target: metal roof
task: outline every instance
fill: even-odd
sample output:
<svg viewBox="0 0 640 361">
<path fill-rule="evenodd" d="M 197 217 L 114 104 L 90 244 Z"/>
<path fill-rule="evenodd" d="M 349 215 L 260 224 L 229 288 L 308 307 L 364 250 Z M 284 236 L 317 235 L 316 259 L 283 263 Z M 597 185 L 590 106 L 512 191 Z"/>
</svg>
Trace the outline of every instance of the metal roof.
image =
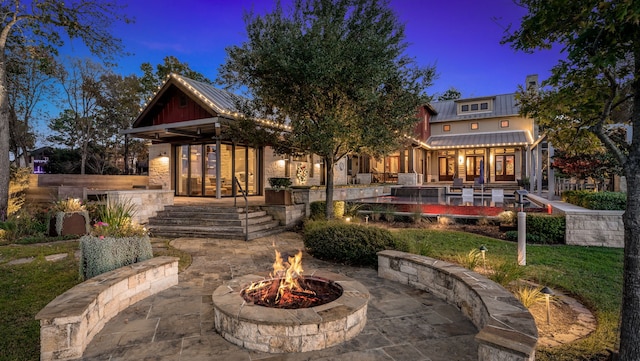
<svg viewBox="0 0 640 361">
<path fill-rule="evenodd" d="M 189 90 L 191 94 L 198 97 L 215 112 L 221 115 L 237 115 L 238 111 L 236 107 L 237 102 L 242 98 L 228 91 L 216 88 L 209 84 L 201 82 L 173 73 L 170 75 Z"/>
<path fill-rule="evenodd" d="M 502 132 L 483 133 L 431 136 L 426 142 L 427 146 L 433 149 L 461 148 L 472 147 L 492 147 L 515 146 L 532 144 L 533 140 L 531 134 L 527 131 L 506 131 Z"/>
<path fill-rule="evenodd" d="M 520 110 L 515 97 L 515 93 L 506 94 L 491 96 L 453 100 L 434 102 L 430 103 L 437 113 L 432 117 L 430 122 L 434 123 L 439 122 L 454 121 L 512 116 L 518 116 Z M 477 100 L 484 100 L 489 99 L 493 100 L 493 108 L 491 111 L 469 112 L 462 115 L 457 115 L 457 104 L 461 102 L 471 102 Z"/>
</svg>

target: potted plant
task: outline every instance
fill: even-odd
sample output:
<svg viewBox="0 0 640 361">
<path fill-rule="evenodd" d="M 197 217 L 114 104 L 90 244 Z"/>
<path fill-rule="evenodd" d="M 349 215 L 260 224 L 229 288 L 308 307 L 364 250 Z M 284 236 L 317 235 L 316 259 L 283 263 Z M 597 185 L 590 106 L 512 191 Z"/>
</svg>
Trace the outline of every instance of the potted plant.
<svg viewBox="0 0 640 361">
<path fill-rule="evenodd" d="M 90 232 L 89 213 L 79 199 L 67 198 L 67 199 L 54 202 L 54 206 L 52 210 L 52 214 L 49 221 L 48 234 L 52 236 L 79 235 L 85 235 Z"/>
<path fill-rule="evenodd" d="M 284 177 L 272 177 L 268 179 L 271 189 L 265 189 L 265 203 L 273 205 L 289 205 L 293 204 L 290 189 L 292 182 L 290 178 Z"/>
</svg>

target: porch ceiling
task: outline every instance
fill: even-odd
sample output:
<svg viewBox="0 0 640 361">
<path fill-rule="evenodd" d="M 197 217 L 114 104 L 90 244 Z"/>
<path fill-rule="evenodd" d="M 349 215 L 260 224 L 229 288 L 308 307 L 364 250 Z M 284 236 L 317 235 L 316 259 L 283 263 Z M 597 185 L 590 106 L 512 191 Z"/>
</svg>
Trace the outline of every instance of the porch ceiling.
<svg viewBox="0 0 640 361">
<path fill-rule="evenodd" d="M 432 149 L 464 148 L 485 147 L 522 146 L 532 144 L 532 137 L 528 131 L 511 131 L 507 132 L 481 133 L 432 136 L 425 143 Z"/>
</svg>

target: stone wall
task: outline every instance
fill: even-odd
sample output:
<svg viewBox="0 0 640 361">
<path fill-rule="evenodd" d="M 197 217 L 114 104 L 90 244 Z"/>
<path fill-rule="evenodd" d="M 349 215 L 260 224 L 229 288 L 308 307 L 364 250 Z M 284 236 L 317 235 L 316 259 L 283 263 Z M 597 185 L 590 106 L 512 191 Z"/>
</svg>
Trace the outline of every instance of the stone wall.
<svg viewBox="0 0 640 361">
<path fill-rule="evenodd" d="M 582 211 L 565 211 L 566 223 L 565 243 L 568 245 L 593 246 L 615 247 L 620 248 L 624 248 L 624 227 L 622 217 L 624 211 L 616 211 L 588 210 L 586 209 Z"/>
<path fill-rule="evenodd" d="M 136 206 L 136 212 L 132 219 L 135 222 L 139 224 L 144 224 L 148 223 L 149 218 L 156 216 L 158 211 L 162 211 L 166 205 L 174 205 L 174 192 L 171 190 L 129 190 L 125 191 L 105 191 L 108 200 L 127 202 L 129 201 Z"/>
<path fill-rule="evenodd" d="M 86 347 L 95 335 L 100 331 L 109 320 L 131 305 L 145 298 L 178 284 L 178 258 L 172 257 L 157 257 L 152 259 L 114 270 L 97 276 L 77 285 L 54 299 L 37 314 L 35 318 L 40 321 L 41 361 L 58 360 L 71 360 L 80 358 Z"/>
<path fill-rule="evenodd" d="M 172 189 L 171 183 L 172 181 L 171 177 L 170 160 L 172 156 L 171 151 L 171 144 L 165 143 L 158 144 L 152 144 L 149 148 L 149 178 L 148 183 L 151 185 L 160 185 L 164 189 Z"/>
<path fill-rule="evenodd" d="M 429 292 L 460 309 L 474 324 L 480 330 L 475 339 L 478 344 L 478 361 L 533 361 L 535 357 L 535 349 L 538 337 L 537 327 L 533 318 L 527 309 L 507 290 L 479 274 L 459 266 L 431 258 L 397 251 L 386 250 L 378 253 L 378 276 Z"/>
</svg>

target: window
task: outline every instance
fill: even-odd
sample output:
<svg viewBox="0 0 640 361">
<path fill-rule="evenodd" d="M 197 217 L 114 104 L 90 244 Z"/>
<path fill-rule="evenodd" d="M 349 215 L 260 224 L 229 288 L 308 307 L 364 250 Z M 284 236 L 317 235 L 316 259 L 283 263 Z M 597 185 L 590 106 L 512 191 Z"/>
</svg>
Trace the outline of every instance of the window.
<svg viewBox="0 0 640 361">
<path fill-rule="evenodd" d="M 182 107 L 186 107 L 187 105 L 187 97 L 185 95 L 181 95 L 179 98 L 179 106 Z"/>
<path fill-rule="evenodd" d="M 461 107 L 461 111 L 465 112 L 468 111 L 469 111 L 469 105 L 462 105 Z"/>
<path fill-rule="evenodd" d="M 476 121 L 475 123 L 471 123 L 471 130 L 477 130 L 479 129 L 479 125 Z"/>
<path fill-rule="evenodd" d="M 443 125 L 443 132 L 450 132 L 451 130 L 451 126 L 447 124 L 448 125 Z"/>
<path fill-rule="evenodd" d="M 471 111 L 477 111 L 479 109 L 479 105 L 477 103 L 475 104 L 471 104 Z"/>
<path fill-rule="evenodd" d="M 501 121 L 500 122 L 500 126 L 501 128 L 505 128 L 509 127 L 509 120 L 503 120 Z"/>
<path fill-rule="evenodd" d="M 488 103 L 486 102 L 482 102 L 484 103 L 480 103 L 480 109 L 483 110 L 488 110 Z"/>
</svg>

